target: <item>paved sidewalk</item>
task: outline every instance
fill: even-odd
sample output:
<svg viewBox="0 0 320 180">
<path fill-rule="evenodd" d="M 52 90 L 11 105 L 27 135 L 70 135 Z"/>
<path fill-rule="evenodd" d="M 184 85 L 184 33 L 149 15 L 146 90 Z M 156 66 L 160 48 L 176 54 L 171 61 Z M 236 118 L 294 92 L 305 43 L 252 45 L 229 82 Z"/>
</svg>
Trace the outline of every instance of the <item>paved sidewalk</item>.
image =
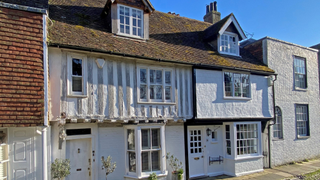
<svg viewBox="0 0 320 180">
<path fill-rule="evenodd" d="M 296 176 L 299 175 L 304 174 L 316 171 L 316 170 L 320 169 L 320 159 L 317 159 L 313 160 L 308 161 L 310 162 L 305 162 L 288 165 L 278 166 L 271 169 L 265 169 L 263 172 L 251 174 L 249 175 L 237 177 L 232 177 L 224 175 L 220 176 L 204 178 L 200 180 L 214 180 L 218 179 L 231 180 L 245 180 L 249 179 L 254 180 L 273 180 L 290 179 L 295 180 L 300 179 Z"/>
</svg>

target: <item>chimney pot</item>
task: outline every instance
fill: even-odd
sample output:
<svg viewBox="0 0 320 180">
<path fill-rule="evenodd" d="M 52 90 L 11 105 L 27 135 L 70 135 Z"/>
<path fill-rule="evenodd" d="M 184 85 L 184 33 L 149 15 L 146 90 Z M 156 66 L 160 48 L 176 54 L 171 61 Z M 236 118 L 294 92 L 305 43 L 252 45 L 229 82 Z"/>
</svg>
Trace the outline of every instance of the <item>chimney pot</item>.
<svg viewBox="0 0 320 180">
<path fill-rule="evenodd" d="M 168 12 L 168 14 L 171 14 L 171 12 Z"/>
<path fill-rule="evenodd" d="M 217 8 L 217 1 L 214 1 L 214 11 L 218 11 Z"/>
<path fill-rule="evenodd" d="M 210 3 L 210 12 L 213 11 L 213 3 Z"/>
<path fill-rule="evenodd" d="M 206 7 L 206 14 L 210 12 L 210 8 L 208 4 Z"/>
</svg>

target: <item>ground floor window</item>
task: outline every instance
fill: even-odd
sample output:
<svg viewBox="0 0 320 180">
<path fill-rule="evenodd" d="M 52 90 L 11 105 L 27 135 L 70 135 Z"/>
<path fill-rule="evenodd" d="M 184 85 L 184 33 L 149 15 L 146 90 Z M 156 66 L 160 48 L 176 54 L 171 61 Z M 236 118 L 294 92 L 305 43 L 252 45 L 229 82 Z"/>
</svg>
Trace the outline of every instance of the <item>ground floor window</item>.
<svg viewBox="0 0 320 180">
<path fill-rule="evenodd" d="M 127 126 L 126 129 L 126 158 L 127 164 L 126 162 L 127 175 L 130 175 L 140 177 L 147 176 L 153 172 L 160 174 L 164 173 L 164 168 L 163 164 L 165 164 L 164 141 L 163 135 L 164 131 L 164 126 Z"/>
<path fill-rule="evenodd" d="M 308 105 L 298 105 L 297 103 L 295 111 L 296 118 L 297 136 L 300 137 L 305 136 L 309 136 L 309 129 L 308 112 Z"/>
</svg>

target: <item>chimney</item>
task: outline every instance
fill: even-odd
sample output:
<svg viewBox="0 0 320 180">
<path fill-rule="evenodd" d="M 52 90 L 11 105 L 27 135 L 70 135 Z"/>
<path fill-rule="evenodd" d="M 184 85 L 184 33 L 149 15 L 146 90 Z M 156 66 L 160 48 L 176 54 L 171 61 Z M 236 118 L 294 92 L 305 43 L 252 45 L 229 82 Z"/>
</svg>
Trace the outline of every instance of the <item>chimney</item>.
<svg viewBox="0 0 320 180">
<path fill-rule="evenodd" d="M 221 13 L 217 11 L 217 2 L 215 1 L 209 5 L 206 6 L 206 15 L 204 17 L 204 21 L 210 23 L 214 24 L 219 21 L 221 20 Z"/>
</svg>

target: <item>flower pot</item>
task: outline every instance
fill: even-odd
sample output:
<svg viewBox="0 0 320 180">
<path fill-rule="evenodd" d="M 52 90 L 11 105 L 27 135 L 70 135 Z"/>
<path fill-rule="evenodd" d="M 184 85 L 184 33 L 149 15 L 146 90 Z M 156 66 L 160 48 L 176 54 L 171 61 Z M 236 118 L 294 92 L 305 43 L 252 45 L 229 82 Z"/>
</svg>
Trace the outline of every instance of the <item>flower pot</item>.
<svg viewBox="0 0 320 180">
<path fill-rule="evenodd" d="M 183 173 L 181 179 L 179 179 L 179 173 L 177 172 L 172 172 L 172 179 L 170 180 L 183 180 L 184 179 L 184 175 Z"/>
</svg>

